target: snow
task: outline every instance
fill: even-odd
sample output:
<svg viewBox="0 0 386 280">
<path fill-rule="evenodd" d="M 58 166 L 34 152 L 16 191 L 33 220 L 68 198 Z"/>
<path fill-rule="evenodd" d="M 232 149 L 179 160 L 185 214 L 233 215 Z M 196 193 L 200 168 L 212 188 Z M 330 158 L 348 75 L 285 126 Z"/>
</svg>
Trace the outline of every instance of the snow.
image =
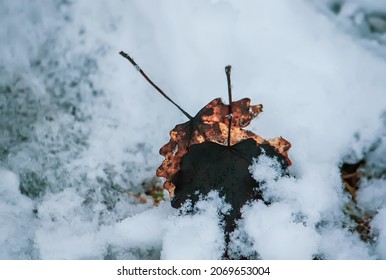
<svg viewBox="0 0 386 280">
<path fill-rule="evenodd" d="M 173 209 L 165 191 L 165 200 L 155 207 L 146 191 L 162 181 L 153 177 L 163 159 L 158 153 L 160 147 L 168 141 L 169 131 L 178 123 L 186 122 L 186 118 L 151 87 L 128 62 L 117 53 L 122 50 L 132 55 L 144 71 L 177 103 L 192 115 L 214 98 L 227 96 L 224 66 L 231 63 L 234 100 L 249 96 L 254 104 L 264 104 L 264 112 L 247 128 L 266 139 L 282 136 L 292 144 L 289 154 L 292 164 L 285 176 L 278 172 L 277 163 L 264 156 L 251 161 L 250 172 L 262 185 L 263 198 L 269 203 L 253 201 L 243 207 L 241 218 L 228 246 L 230 256 L 269 259 L 386 259 L 386 194 L 385 190 L 386 88 L 385 32 L 381 28 L 386 12 L 385 0 L 243 1 L 222 0 L 214 1 L 77 1 L 16 1 L 0 2 L 0 143 L 0 259 L 222 259 L 226 247 L 221 219 L 229 207 L 213 193 L 195 205 L 182 210 Z M 370 223 L 375 239 L 371 242 L 362 241 L 359 234 L 351 229 L 351 221 L 345 209 L 352 203 L 342 184 L 340 169 L 342 162 L 355 163 L 362 159 L 366 162 L 357 195 L 357 206 L 374 216 Z M 148 199 L 145 204 L 127 191 Z"/>
<path fill-rule="evenodd" d="M 311 259 L 317 250 L 319 236 L 314 228 L 305 226 L 301 220 L 297 221 L 296 217 L 292 215 L 292 207 L 283 203 L 278 203 L 268 206 L 261 202 L 256 202 L 246 211 L 244 211 L 244 228 L 247 234 L 252 238 L 254 249 L 259 253 L 261 258 L 266 259 Z"/>
<path fill-rule="evenodd" d="M 379 258 L 384 259 L 386 258 L 385 249 L 386 251 L 386 231 L 385 226 L 386 212 L 386 208 L 384 207 L 380 209 L 378 213 L 373 222 L 374 229 L 380 232 L 377 234 L 379 234 L 376 246 L 375 247 L 375 251 Z"/>
<path fill-rule="evenodd" d="M 274 158 L 271 158 L 265 155 L 264 151 L 263 154 L 258 157 L 259 158 L 254 158 L 250 167 L 249 168 L 250 173 L 251 173 L 253 178 L 258 182 L 263 182 L 266 184 L 272 181 L 274 181 L 278 179 L 282 174 L 282 169 L 280 164 L 279 161 Z"/>
<path fill-rule="evenodd" d="M 216 192 L 211 192 L 206 199 L 197 203 L 193 208 L 188 201 L 183 207 L 181 213 L 170 217 L 164 226 L 165 232 L 163 239 L 163 247 L 161 254 L 161 259 L 221 259 L 225 248 L 224 233 L 222 228 L 221 215 L 225 213 L 229 210 L 229 206 L 220 198 Z M 189 213 L 195 213 L 192 215 Z"/>
<path fill-rule="evenodd" d="M 0 232 L 0 259 L 28 259 L 33 257 L 32 246 L 36 227 L 33 215 L 33 202 L 29 198 L 22 195 L 18 189 L 19 184 L 19 180 L 16 174 L 8 170 L 0 169 L 0 221 L 2 225 Z"/>
<path fill-rule="evenodd" d="M 85 211 L 82 207 L 83 198 L 72 189 L 66 189 L 57 194 L 47 195 L 44 200 L 38 207 L 39 226 L 36 232 L 35 242 L 39 249 L 41 258 L 46 259 L 69 259 L 73 258 L 78 259 L 94 259 L 103 254 L 103 248 L 98 239 L 98 224 L 96 218 Z"/>
<path fill-rule="evenodd" d="M 318 246 L 322 256 L 327 259 L 353 260 L 357 259 L 360 260 L 373 259 L 376 257 L 369 251 L 371 251 L 365 243 L 361 242 L 358 236 L 352 234 L 346 230 L 331 227 L 325 229 L 321 232 L 319 244 Z"/>
</svg>

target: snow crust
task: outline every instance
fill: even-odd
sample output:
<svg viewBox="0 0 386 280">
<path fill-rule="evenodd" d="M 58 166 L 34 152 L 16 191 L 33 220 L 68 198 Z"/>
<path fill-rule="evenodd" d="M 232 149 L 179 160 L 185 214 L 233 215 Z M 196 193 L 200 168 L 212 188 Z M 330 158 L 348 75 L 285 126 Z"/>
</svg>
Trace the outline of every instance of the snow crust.
<svg viewBox="0 0 386 280">
<path fill-rule="evenodd" d="M 385 0 L 288 1 L 284 0 L 260 1 L 155 1 L 27 1 L 0 1 L 0 214 L 0 259 L 221 259 L 228 248 L 230 256 L 269 259 L 386 259 L 386 84 L 385 35 L 382 31 L 382 19 L 386 12 Z M 293 164 L 286 176 L 282 177 L 276 163 L 263 156 L 251 162 L 250 173 L 260 183 L 265 201 L 252 201 L 243 207 L 242 216 L 228 246 L 224 240 L 222 217 L 229 207 L 214 193 L 193 206 L 180 210 L 173 209 L 165 191 L 165 200 L 156 207 L 147 191 L 161 182 L 155 178 L 155 171 L 163 159 L 158 153 L 160 147 L 168 141 L 169 132 L 175 125 L 186 121 L 185 117 L 151 88 L 128 62 L 117 54 L 122 50 L 128 52 L 154 81 L 192 116 L 214 98 L 227 96 L 224 66 L 231 63 L 234 100 L 249 96 L 254 104 L 264 104 L 264 112 L 247 128 L 267 139 L 282 136 L 293 144 L 289 154 Z M 370 224 L 375 239 L 365 243 L 353 229 L 345 208 L 352 200 L 344 189 L 339 169 L 343 162 L 354 163 L 365 159 L 364 174 L 357 195 L 357 206 L 374 214 Z M 146 198 L 146 204 L 128 192 Z"/>
</svg>

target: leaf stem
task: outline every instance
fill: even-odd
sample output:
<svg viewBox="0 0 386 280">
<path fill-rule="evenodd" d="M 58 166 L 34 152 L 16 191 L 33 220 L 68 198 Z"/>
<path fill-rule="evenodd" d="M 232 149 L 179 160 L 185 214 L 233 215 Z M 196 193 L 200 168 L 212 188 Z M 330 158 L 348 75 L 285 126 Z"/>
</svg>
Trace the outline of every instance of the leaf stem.
<svg viewBox="0 0 386 280">
<path fill-rule="evenodd" d="M 168 96 L 164 93 L 164 91 L 157 86 L 145 73 L 140 67 L 134 60 L 132 57 L 131 57 L 126 53 L 122 51 L 118 53 L 125 58 L 130 61 L 130 62 L 150 84 L 163 96 L 180 110 L 189 120 L 193 119 L 193 117 L 184 110 L 177 104 Z"/>
<path fill-rule="evenodd" d="M 232 100 L 231 77 L 230 79 L 231 71 L 231 65 L 229 65 L 225 67 L 225 71 L 227 79 L 228 90 L 229 106 L 228 116 L 229 120 L 228 135 L 228 148 L 231 144 L 231 140 L 230 142 L 231 134 L 231 125 L 233 116 L 232 113 Z"/>
</svg>

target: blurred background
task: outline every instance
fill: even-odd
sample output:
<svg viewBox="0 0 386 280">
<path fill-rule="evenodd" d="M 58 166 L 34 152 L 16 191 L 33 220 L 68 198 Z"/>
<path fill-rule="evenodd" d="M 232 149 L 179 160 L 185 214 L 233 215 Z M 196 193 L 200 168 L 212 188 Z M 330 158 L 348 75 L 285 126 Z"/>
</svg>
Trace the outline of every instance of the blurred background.
<svg viewBox="0 0 386 280">
<path fill-rule="evenodd" d="M 248 128 L 266 139 L 282 135 L 293 144 L 289 155 L 294 165 L 289 169 L 292 179 L 268 188 L 277 206 L 263 210 L 257 205 L 248 210 L 234 246 L 235 256 L 243 255 L 252 258 L 306 259 L 319 258 L 358 258 L 363 259 L 386 258 L 386 120 L 386 0 L 243 1 L 219 0 L 203 1 L 138 1 L 2 0 L 0 7 L 0 259 L 116 259 L 221 258 L 224 249 L 218 216 L 202 213 L 202 223 L 183 217 L 170 206 L 167 193 L 160 190 L 163 181 L 154 175 L 163 158 L 157 152 L 168 140 L 170 130 L 187 119 L 153 89 L 118 52 L 122 50 L 129 53 L 149 76 L 180 106 L 193 115 L 214 98 L 227 96 L 224 66 L 231 63 L 234 100 L 250 97 L 253 104 L 264 104 L 264 113 Z M 341 176 L 343 163 L 360 164 L 361 172 L 351 195 L 346 192 Z M 371 228 L 371 236 L 364 241 L 349 216 L 354 213 Z M 272 246 L 288 231 L 303 238 L 289 247 Z M 214 226 L 206 236 L 197 235 L 210 223 Z M 272 223 L 269 231 L 261 233 L 264 223 Z M 358 197 L 352 203 L 353 192 Z"/>
</svg>

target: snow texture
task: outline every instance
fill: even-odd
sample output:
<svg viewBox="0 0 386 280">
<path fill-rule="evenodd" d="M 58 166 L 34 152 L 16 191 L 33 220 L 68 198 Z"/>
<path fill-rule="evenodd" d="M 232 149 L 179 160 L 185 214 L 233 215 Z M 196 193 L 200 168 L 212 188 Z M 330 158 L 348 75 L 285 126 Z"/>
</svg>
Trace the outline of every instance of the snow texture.
<svg viewBox="0 0 386 280">
<path fill-rule="evenodd" d="M 0 224 L 0 259 L 221 259 L 227 247 L 230 257 L 273 259 L 386 259 L 386 59 L 386 0 L 304 0 L 240 1 L 233 0 L 163 1 L 117 1 L 16 0 L 0 2 Z M 157 84 L 192 116 L 213 98 L 227 96 L 224 65 L 233 65 L 232 77 L 234 100 L 249 96 L 254 104 L 264 104 L 264 111 L 248 128 L 266 139 L 282 136 L 291 142 L 290 156 L 292 164 L 284 178 L 278 173 L 276 162 L 262 156 L 251 162 L 250 172 L 260 183 L 265 201 L 252 201 L 242 209 L 242 216 L 228 246 L 224 238 L 222 218 L 227 209 L 222 199 L 212 194 L 190 209 L 178 210 L 172 208 L 166 192 L 164 201 L 154 207 L 152 197 L 146 193 L 154 185 L 163 183 L 153 176 L 163 159 L 158 153 L 160 147 L 168 141 L 169 131 L 178 123 L 186 122 L 186 118 L 151 87 L 125 59 L 117 54 L 122 50 L 128 52 Z M 352 203 L 341 182 L 340 167 L 343 162 L 354 163 L 364 159 L 356 206 L 374 217 L 369 221 L 374 239 L 364 242 L 354 228 L 346 207 Z M 139 195 L 147 199 L 146 204 L 131 194 Z"/>
</svg>

